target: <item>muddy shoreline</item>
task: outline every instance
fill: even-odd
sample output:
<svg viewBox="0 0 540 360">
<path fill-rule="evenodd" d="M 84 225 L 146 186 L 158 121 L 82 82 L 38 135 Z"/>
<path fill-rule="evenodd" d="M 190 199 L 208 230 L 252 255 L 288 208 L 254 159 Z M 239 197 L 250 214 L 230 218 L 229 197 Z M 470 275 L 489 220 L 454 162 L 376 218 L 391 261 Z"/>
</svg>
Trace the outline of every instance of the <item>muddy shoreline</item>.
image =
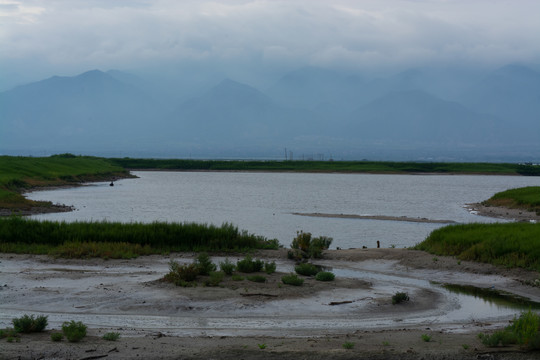
<svg viewBox="0 0 540 360">
<path fill-rule="evenodd" d="M 540 222 L 540 216 L 535 212 L 528 211 L 523 209 L 517 209 L 504 207 L 490 206 L 486 206 L 480 203 L 474 203 L 470 204 L 466 204 L 466 208 L 471 212 L 480 216 L 484 216 L 508 220 L 518 222 Z"/>
<path fill-rule="evenodd" d="M 317 213 L 302 213 L 294 212 L 293 215 L 312 217 L 338 218 L 347 219 L 360 219 L 375 220 L 398 221 L 410 222 L 425 223 L 433 223 L 452 224 L 457 222 L 450 220 L 440 220 L 424 218 L 416 218 L 404 216 L 396 216 L 374 215 L 341 214 Z"/>
<path fill-rule="evenodd" d="M 167 272 L 169 259 L 181 262 L 191 262 L 196 254 L 188 253 L 141 257 L 133 260 L 73 259 L 55 259 L 43 256 L 0 254 L 0 267 L 2 274 L 0 282 L 0 327 L 8 326 L 11 318 L 29 314 L 49 314 L 49 329 L 59 329 L 63 321 L 80 320 L 89 326 L 88 336 L 79 343 L 52 343 L 49 333 L 23 335 L 19 343 L 2 341 L 0 359 L 31 358 L 81 359 L 97 356 L 113 359 L 143 358 L 148 359 L 268 358 L 353 359 L 477 359 L 479 355 L 490 353 L 497 359 L 531 358 L 518 347 L 487 349 L 476 338 L 478 332 L 489 332 L 506 325 L 511 315 L 500 318 L 465 318 L 461 320 L 446 320 L 445 313 L 454 311 L 455 303 L 427 284 L 431 281 L 447 282 L 485 286 L 496 283 L 497 288 L 540 301 L 540 289 L 529 284 L 539 277 L 539 273 L 464 261 L 459 263 L 452 257 L 437 257 L 423 252 L 404 249 L 359 249 L 327 251 L 318 263 L 331 269 L 366 273 L 357 280 L 340 275 L 334 283 L 321 283 L 309 278 L 303 287 L 279 286 L 280 275 L 290 272 L 294 263 L 286 259 L 286 249 L 254 252 L 251 256 L 278 263 L 278 274 L 269 277 L 266 283 L 226 281 L 222 287 L 181 288 L 158 280 Z M 412 297 L 410 302 L 397 306 L 391 305 L 390 294 L 403 289 Z M 121 338 L 116 342 L 104 341 L 100 336 L 111 331 L 120 332 Z M 215 262 L 227 257 L 234 261 L 245 254 L 211 254 Z M 424 333 L 432 336 L 433 341 L 425 342 L 420 338 Z M 352 349 L 342 348 L 345 343 L 354 344 Z"/>
</svg>

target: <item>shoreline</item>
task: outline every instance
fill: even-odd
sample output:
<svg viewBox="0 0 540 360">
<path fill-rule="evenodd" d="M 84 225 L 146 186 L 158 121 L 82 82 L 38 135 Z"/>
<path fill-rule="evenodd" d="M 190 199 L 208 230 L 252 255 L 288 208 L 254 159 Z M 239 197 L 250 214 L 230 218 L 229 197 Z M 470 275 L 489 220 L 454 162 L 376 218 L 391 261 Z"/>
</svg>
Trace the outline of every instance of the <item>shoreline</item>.
<svg viewBox="0 0 540 360">
<path fill-rule="evenodd" d="M 475 215 L 508 220 L 516 222 L 532 222 L 536 223 L 540 222 L 540 215 L 536 214 L 536 212 L 533 212 L 522 209 L 509 208 L 505 207 L 490 206 L 486 206 L 480 203 L 471 203 L 466 205 L 467 210 Z"/>
<path fill-rule="evenodd" d="M 398 283 L 386 289 L 378 279 L 381 274 L 412 280 L 412 284 L 423 280 L 471 284 L 481 287 L 495 283 L 498 289 L 540 300 L 540 289 L 527 283 L 539 277 L 537 272 L 464 261 L 459 265 L 452 257 L 441 257 L 435 262 L 432 255 L 421 251 L 402 249 L 325 250 L 323 259 L 314 262 L 326 266 L 369 272 L 375 278 L 358 280 L 339 277 L 335 283 L 320 283 L 310 279 L 301 287 L 278 287 L 275 282 L 254 283 L 243 280 L 234 290 L 234 283 L 219 287 L 184 288 L 157 281 L 166 272 L 169 259 L 190 263 L 195 253 L 180 253 L 148 256 L 130 260 L 76 259 L 56 259 L 44 256 L 0 254 L 0 262 L 7 276 L 1 283 L 3 322 L 26 313 L 49 315 L 49 326 L 47 332 L 22 335 L 20 342 L 9 343 L 2 339 L 2 359 L 38 357 L 64 359 L 99 357 L 110 359 L 175 359 L 179 358 L 262 359 L 334 358 L 339 359 L 476 359 L 483 354 L 496 354 L 496 359 L 525 359 L 531 356 L 518 347 L 488 348 L 481 344 L 475 334 L 505 327 L 507 319 L 470 318 L 465 320 L 435 322 L 422 320 L 453 309 L 453 301 L 423 286 L 409 285 L 410 302 L 393 306 L 388 296 L 405 285 Z M 62 321 L 79 320 L 88 325 L 88 336 L 79 343 L 51 342 L 50 333 L 58 331 Z M 286 259 L 286 249 L 255 251 L 253 257 L 277 261 L 279 272 L 285 272 L 292 262 Z M 121 338 L 115 342 L 104 341 L 101 336 L 112 331 L 121 333 Z M 242 296 L 243 294 L 271 293 L 277 296 Z M 420 338 L 426 333 L 433 340 L 427 343 Z M 213 254 L 214 262 L 225 255 Z M 225 254 L 232 258 L 245 254 Z M 343 348 L 346 343 L 353 344 L 351 349 Z"/>
</svg>

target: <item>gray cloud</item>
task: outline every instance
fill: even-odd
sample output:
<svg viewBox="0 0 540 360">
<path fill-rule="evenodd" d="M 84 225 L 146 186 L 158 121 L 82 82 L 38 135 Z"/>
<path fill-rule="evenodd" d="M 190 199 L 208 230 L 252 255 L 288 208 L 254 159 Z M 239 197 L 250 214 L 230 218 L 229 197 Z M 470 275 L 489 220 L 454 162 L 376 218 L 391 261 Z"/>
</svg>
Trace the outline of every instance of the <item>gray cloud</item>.
<svg viewBox="0 0 540 360">
<path fill-rule="evenodd" d="M 321 0 L 211 1 L 146 0 L 132 1 L 86 0 L 75 1 L 58 0 L 0 0 L 0 65 L 3 78 L 12 73 L 70 74 L 93 68 L 133 68 L 196 61 L 227 65 L 273 67 L 310 65 L 363 70 L 392 69 L 429 64 L 469 64 L 477 66 L 497 66 L 512 62 L 534 63 L 540 61 L 540 23 L 537 19 L 540 9 L 540 2 L 533 0 L 457 0 L 453 1 L 437 0 L 371 0 L 363 1 L 345 0 L 325 1 Z"/>
</svg>

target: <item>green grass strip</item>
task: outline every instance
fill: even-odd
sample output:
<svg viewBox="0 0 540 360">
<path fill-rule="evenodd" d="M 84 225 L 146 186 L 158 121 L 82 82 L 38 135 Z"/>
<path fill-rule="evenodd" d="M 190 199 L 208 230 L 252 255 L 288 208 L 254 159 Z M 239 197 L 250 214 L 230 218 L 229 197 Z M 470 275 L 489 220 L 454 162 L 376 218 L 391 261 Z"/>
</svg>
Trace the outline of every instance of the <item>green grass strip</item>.
<svg viewBox="0 0 540 360">
<path fill-rule="evenodd" d="M 293 161 L 215 160 L 165 159 L 109 158 L 112 163 L 125 168 L 136 169 L 188 170 L 228 171 L 276 171 L 311 172 L 340 172 L 363 173 L 433 173 L 496 174 L 535 175 L 540 176 L 540 166 L 503 163 L 479 163 L 401 162 L 369 161 Z"/>
<path fill-rule="evenodd" d="M 65 257 L 108 257 L 113 258 L 131 257 L 154 253 L 190 251 L 243 251 L 249 249 L 278 249 L 279 243 L 276 239 L 271 240 L 240 230 L 231 224 L 224 224 L 220 226 L 192 223 L 165 223 L 161 222 L 145 223 L 97 222 L 71 222 L 41 221 L 18 217 L 0 218 L 0 251 L 4 252 L 48 254 Z"/>
<path fill-rule="evenodd" d="M 506 266 L 511 268 L 516 267 L 540 271 L 540 224 L 526 223 L 499 223 L 495 224 L 475 224 L 451 225 L 435 230 L 422 242 L 414 247 L 414 249 L 426 251 L 438 255 L 455 256 L 459 259 L 476 261 Z"/>
<path fill-rule="evenodd" d="M 540 185 L 520 188 L 510 189 L 496 194 L 489 199 L 483 202 L 483 205 L 500 206 L 511 208 L 516 208 L 536 212 L 540 215 Z"/>
</svg>

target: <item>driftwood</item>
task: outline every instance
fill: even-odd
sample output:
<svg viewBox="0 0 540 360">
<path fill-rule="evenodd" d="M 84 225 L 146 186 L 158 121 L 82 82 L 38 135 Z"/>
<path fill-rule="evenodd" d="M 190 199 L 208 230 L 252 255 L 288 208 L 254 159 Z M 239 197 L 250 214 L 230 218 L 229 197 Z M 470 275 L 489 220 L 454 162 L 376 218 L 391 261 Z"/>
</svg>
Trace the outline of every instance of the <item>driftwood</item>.
<svg viewBox="0 0 540 360">
<path fill-rule="evenodd" d="M 331 302 L 328 304 L 332 306 L 336 305 L 339 305 L 352 303 L 355 301 L 339 301 L 335 302 Z"/>
<path fill-rule="evenodd" d="M 278 295 L 271 294 L 259 293 L 242 293 L 239 295 L 247 297 L 254 296 L 274 297 L 278 297 Z"/>
</svg>

